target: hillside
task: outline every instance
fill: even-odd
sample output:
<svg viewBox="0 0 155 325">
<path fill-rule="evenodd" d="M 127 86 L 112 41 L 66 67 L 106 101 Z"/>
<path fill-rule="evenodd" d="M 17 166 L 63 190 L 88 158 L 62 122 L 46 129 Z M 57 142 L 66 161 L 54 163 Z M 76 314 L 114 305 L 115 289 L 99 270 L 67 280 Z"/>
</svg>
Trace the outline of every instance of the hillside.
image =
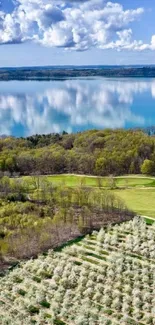
<svg viewBox="0 0 155 325">
<path fill-rule="evenodd" d="M 135 218 L 131 221 L 102 229 L 98 232 L 94 232 L 89 236 L 71 246 L 65 248 L 61 251 L 50 251 L 45 255 L 40 255 L 37 259 L 28 261 L 24 263 L 0 280 L 0 318 L 1 324 L 24 325 L 36 324 L 59 325 L 144 325 L 154 325 L 155 274 L 155 230 L 154 225 L 149 226 L 141 219 Z"/>
<path fill-rule="evenodd" d="M 68 173 L 87 174 L 104 176 L 109 175 L 139 174 L 141 173 L 155 175 L 155 137 L 147 134 L 140 130 L 125 130 L 121 129 L 113 130 L 107 129 L 105 130 L 91 130 L 74 134 L 68 134 L 64 132 L 61 134 L 37 135 L 31 136 L 27 138 L 18 138 L 8 137 L 0 139 L 0 169 L 2 173 L 7 173 L 7 175 L 23 175 L 40 174 L 42 175 Z"/>
</svg>

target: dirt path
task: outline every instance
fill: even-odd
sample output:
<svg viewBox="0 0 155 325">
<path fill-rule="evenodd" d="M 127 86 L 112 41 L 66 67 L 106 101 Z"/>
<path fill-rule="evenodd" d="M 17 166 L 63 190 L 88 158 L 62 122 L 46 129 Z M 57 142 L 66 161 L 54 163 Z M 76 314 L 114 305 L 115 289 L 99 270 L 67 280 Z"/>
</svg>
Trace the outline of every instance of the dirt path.
<svg viewBox="0 0 155 325">
<path fill-rule="evenodd" d="M 149 219 L 154 221 L 155 223 L 155 218 L 147 216 L 143 216 L 141 215 L 140 217 Z"/>
</svg>

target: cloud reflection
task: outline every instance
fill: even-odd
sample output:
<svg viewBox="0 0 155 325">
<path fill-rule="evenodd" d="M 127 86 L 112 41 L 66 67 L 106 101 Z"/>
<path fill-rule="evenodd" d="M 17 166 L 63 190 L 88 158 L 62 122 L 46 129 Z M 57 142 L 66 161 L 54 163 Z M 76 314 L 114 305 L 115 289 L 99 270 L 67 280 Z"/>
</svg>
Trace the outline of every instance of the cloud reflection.
<svg viewBox="0 0 155 325">
<path fill-rule="evenodd" d="M 138 94 L 138 107 L 143 100 L 143 94 L 149 91 L 151 100 L 155 97 L 155 81 L 135 80 L 131 79 L 123 80 L 93 79 L 95 80 L 77 80 L 57 81 L 44 83 L 44 87 L 40 87 L 37 91 L 37 82 L 31 82 L 31 92 L 27 90 L 20 90 L 20 82 L 18 85 L 19 90 L 5 90 L 1 89 L 0 94 L 0 134 L 12 135 L 20 135 L 25 136 L 37 133 L 41 133 L 60 132 L 64 130 L 69 132 L 91 128 L 117 128 L 129 126 L 141 126 L 145 125 L 145 119 L 140 109 L 133 108 L 135 99 Z"/>
</svg>

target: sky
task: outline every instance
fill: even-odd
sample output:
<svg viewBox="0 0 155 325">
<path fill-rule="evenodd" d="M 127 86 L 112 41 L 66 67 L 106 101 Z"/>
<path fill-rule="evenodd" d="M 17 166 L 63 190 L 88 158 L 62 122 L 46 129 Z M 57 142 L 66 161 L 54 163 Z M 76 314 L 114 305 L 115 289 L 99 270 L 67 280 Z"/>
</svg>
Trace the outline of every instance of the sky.
<svg viewBox="0 0 155 325">
<path fill-rule="evenodd" d="M 0 67 L 23 66 L 54 65 L 108 65 L 155 64 L 155 0 L 113 0 L 109 1 L 103 0 L 0 0 Z"/>
</svg>

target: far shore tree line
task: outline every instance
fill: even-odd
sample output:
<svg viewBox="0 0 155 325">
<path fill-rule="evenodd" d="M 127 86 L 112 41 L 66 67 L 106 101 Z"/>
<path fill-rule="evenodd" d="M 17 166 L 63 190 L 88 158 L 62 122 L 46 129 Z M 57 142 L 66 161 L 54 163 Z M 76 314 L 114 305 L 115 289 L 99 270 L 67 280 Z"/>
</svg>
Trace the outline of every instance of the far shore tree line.
<svg viewBox="0 0 155 325">
<path fill-rule="evenodd" d="M 43 175 L 52 174 L 71 173 L 104 176 L 110 175 L 141 174 L 155 175 L 155 135 L 151 136 L 140 130 L 122 130 L 124 129 L 108 130 L 91 130 L 74 134 L 68 134 L 64 132 L 60 134 L 36 135 L 25 138 L 18 138 L 8 137 L 0 139 L 0 173 L 13 176 L 20 175 L 32 175 L 36 173 Z"/>
</svg>

